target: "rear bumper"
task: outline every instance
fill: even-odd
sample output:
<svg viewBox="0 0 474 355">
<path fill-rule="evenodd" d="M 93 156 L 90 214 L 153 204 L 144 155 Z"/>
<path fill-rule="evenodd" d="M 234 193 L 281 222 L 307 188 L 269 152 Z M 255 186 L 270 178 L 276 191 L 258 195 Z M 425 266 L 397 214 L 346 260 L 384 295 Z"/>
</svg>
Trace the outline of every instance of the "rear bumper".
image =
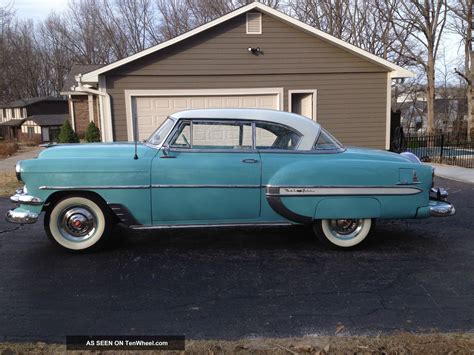
<svg viewBox="0 0 474 355">
<path fill-rule="evenodd" d="M 446 190 L 442 188 L 436 189 L 431 189 L 431 194 L 429 204 L 430 216 L 435 217 L 445 217 L 454 215 L 456 212 L 455 208 L 453 204 L 447 201 L 448 194 Z"/>
</svg>

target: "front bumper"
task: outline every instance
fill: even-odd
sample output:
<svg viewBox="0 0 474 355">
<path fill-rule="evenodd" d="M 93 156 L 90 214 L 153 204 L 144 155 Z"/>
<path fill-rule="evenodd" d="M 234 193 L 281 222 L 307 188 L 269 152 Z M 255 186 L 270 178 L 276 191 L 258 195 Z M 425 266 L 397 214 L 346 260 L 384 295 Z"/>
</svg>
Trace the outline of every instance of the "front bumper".
<svg viewBox="0 0 474 355">
<path fill-rule="evenodd" d="M 38 220 L 39 214 L 35 212 L 30 211 L 27 209 L 20 207 L 7 211 L 5 218 L 7 222 L 18 224 L 30 224 L 34 223 Z M 10 199 L 13 203 L 19 204 L 25 206 L 41 206 L 44 202 L 39 198 L 34 196 L 28 195 L 26 188 L 21 188 L 16 191 L 15 195 L 11 196 Z"/>
<path fill-rule="evenodd" d="M 5 217 L 8 222 L 16 224 L 30 224 L 35 223 L 38 219 L 39 215 L 36 213 L 20 208 L 15 208 L 17 209 L 10 210 L 7 212 Z"/>
<path fill-rule="evenodd" d="M 448 202 L 447 201 L 448 194 L 446 190 L 442 188 L 435 189 L 433 188 L 430 192 L 430 196 L 429 205 L 430 215 L 433 217 L 445 217 L 454 215 L 456 213 L 455 208 L 453 204 Z"/>
</svg>

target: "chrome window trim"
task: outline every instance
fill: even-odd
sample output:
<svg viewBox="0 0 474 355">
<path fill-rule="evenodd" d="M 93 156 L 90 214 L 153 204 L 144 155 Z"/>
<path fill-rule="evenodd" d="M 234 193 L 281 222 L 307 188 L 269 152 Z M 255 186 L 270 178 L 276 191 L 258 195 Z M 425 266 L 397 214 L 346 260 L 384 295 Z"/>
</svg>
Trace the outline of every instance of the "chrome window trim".
<svg viewBox="0 0 474 355">
<path fill-rule="evenodd" d="M 185 152 L 195 152 L 199 153 L 204 152 L 214 152 L 218 153 L 229 152 L 234 152 L 238 153 L 243 152 L 290 152 L 294 153 L 295 152 L 316 153 L 316 151 L 308 150 L 298 150 L 305 136 L 295 128 L 279 123 L 268 121 L 245 119 L 237 119 L 233 120 L 229 119 L 189 118 L 184 118 L 177 119 L 177 124 L 174 125 L 163 144 L 166 143 L 170 145 L 170 151 Z M 192 140 L 190 148 L 178 147 L 174 147 L 170 144 L 181 125 L 188 123 L 190 123 L 191 137 L 192 138 L 194 122 L 205 123 L 207 122 L 212 123 L 221 123 L 229 125 L 238 125 L 241 123 L 250 123 L 252 130 L 252 148 L 246 149 L 211 149 L 213 148 L 205 149 L 194 149 L 192 146 Z M 271 124 L 279 126 L 289 130 L 297 134 L 300 138 L 296 147 L 292 150 L 280 149 L 260 149 L 256 148 L 256 126 L 258 123 Z M 318 138 L 321 130 L 319 129 L 317 135 Z"/>
<path fill-rule="evenodd" d="M 170 151 L 193 152 L 246 152 L 255 151 L 255 145 L 254 132 L 255 122 L 251 120 L 234 120 L 212 119 L 196 118 L 190 119 L 182 118 L 180 124 L 173 128 L 173 134 L 168 136 L 166 143 L 168 143 L 170 147 Z M 232 148 L 224 149 L 214 149 L 210 148 L 206 149 L 197 149 L 193 148 L 193 144 L 192 140 L 193 134 L 193 128 L 194 122 L 203 123 L 220 123 L 228 125 L 233 125 L 250 124 L 252 131 L 252 147 L 247 149 L 236 149 Z M 170 142 L 172 141 L 182 125 L 187 124 L 185 123 L 190 123 L 190 130 L 191 140 L 189 148 L 179 147 L 173 147 Z"/>
<path fill-rule="evenodd" d="M 298 151 L 300 145 L 304 138 L 304 135 L 300 132 L 292 127 L 279 123 L 263 121 L 257 120 L 259 121 L 254 121 L 255 123 L 255 140 L 254 145 L 255 149 L 259 150 L 257 147 L 256 142 L 256 125 L 259 123 L 271 124 L 282 127 L 291 131 L 297 135 L 298 135 L 299 139 L 297 144 L 294 149 L 275 149 L 271 148 L 265 149 L 261 149 L 262 150 L 275 151 L 290 151 L 290 152 L 294 151 Z"/>
<path fill-rule="evenodd" d="M 315 147 L 320 136 L 323 130 L 323 128 L 324 127 L 320 126 L 318 133 L 314 142 L 311 150 L 320 154 L 332 154 L 344 152 L 347 150 L 347 147 L 334 137 L 337 141 L 337 142 L 341 144 L 341 147 L 337 149 L 319 150 L 315 149 Z M 326 130 L 328 133 L 332 135 L 331 133 Z"/>
<path fill-rule="evenodd" d="M 159 150 L 167 140 L 169 137 L 169 136 L 174 130 L 176 126 L 179 122 L 180 120 L 175 118 L 171 116 L 168 116 L 163 123 L 168 119 L 172 120 L 174 123 L 170 130 L 161 144 L 157 145 L 155 145 L 151 143 L 147 140 L 144 141 L 144 144 L 149 147 L 152 148 Z M 154 135 L 154 134 L 161 126 L 160 124 L 160 126 L 156 128 L 154 132 L 150 135 L 150 137 Z"/>
</svg>

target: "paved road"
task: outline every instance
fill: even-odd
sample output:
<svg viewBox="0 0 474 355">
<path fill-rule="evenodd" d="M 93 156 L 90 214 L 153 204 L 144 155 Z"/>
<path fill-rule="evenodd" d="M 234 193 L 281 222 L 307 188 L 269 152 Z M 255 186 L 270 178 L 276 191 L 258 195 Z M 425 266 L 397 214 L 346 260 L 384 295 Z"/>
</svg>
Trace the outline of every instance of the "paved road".
<svg viewBox="0 0 474 355">
<path fill-rule="evenodd" d="M 155 233 L 131 232 L 119 227 L 115 232 L 116 241 L 110 249 L 95 254 L 72 255 L 53 249 L 44 235 L 40 224 L 15 229 L 10 225 L 0 221 L 0 326 L 0 341 L 35 340 L 63 342 L 65 334 L 184 334 L 189 338 L 236 338 L 256 336 L 284 336 L 310 334 L 333 334 L 338 323 L 343 324 L 346 334 L 366 334 L 381 331 L 474 330 L 474 185 L 437 179 L 450 190 L 452 201 L 457 204 L 458 214 L 452 218 L 442 219 L 380 221 L 377 225 L 374 239 L 358 251 L 327 251 L 313 240 L 307 230 L 297 227 L 265 229 L 180 231 Z M 8 207 L 6 200 L 0 199 L 0 212 L 4 213 Z"/>
</svg>

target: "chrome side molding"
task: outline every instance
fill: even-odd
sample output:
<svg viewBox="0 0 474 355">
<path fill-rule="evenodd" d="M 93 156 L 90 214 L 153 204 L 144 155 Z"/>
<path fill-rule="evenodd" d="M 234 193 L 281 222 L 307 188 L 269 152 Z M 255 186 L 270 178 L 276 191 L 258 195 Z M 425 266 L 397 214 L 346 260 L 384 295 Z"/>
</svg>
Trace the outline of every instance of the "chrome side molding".
<svg viewBox="0 0 474 355">
<path fill-rule="evenodd" d="M 288 196 L 351 196 L 392 195 L 415 195 L 420 193 L 424 190 L 418 187 L 410 187 L 401 185 L 389 186 L 359 186 L 356 185 L 352 186 L 267 186 L 266 196 L 282 196 L 280 197 Z"/>
<path fill-rule="evenodd" d="M 182 229 L 205 228 L 230 227 L 267 227 L 286 226 L 295 225 L 288 222 L 256 222 L 254 223 L 234 223 L 212 224 L 187 224 L 165 225 L 134 225 L 128 226 L 132 229 L 137 230 L 144 230 L 167 229 Z"/>
</svg>

